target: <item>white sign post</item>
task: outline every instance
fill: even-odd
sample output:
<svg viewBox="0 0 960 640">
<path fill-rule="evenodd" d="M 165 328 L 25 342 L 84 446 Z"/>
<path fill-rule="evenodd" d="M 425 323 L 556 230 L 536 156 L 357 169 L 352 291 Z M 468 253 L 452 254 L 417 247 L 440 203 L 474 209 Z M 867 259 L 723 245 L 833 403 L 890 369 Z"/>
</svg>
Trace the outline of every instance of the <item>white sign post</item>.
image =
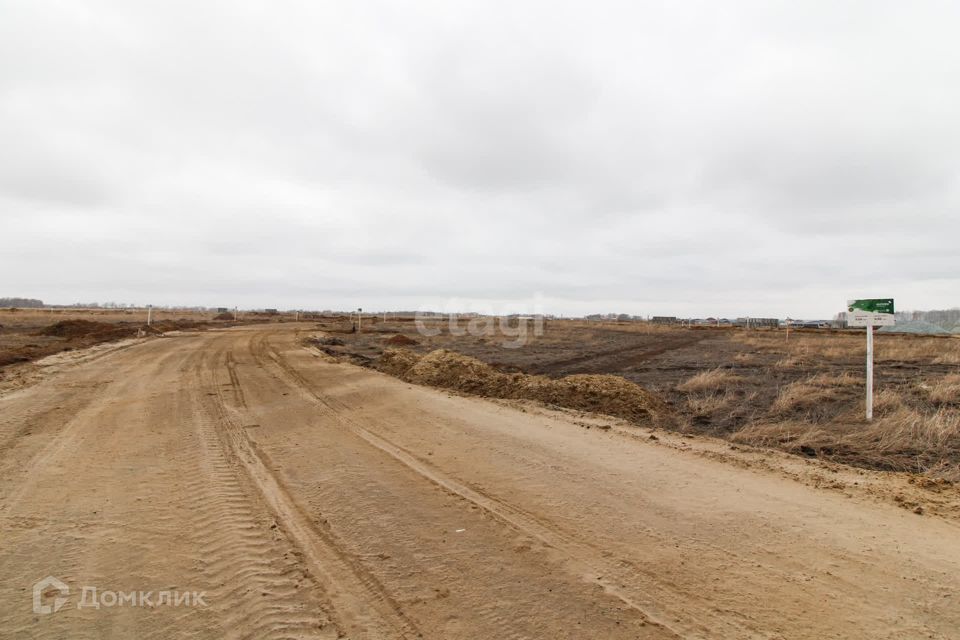
<svg viewBox="0 0 960 640">
<path fill-rule="evenodd" d="M 846 318 L 848 327 L 866 327 L 867 346 L 866 353 L 866 421 L 872 421 L 873 415 L 873 327 L 878 326 L 891 326 L 895 324 L 894 307 L 893 299 L 848 300 Z"/>
<path fill-rule="evenodd" d="M 866 362 L 866 421 L 872 421 L 873 415 L 873 325 L 871 319 L 868 318 L 866 328 L 867 341 Z"/>
</svg>

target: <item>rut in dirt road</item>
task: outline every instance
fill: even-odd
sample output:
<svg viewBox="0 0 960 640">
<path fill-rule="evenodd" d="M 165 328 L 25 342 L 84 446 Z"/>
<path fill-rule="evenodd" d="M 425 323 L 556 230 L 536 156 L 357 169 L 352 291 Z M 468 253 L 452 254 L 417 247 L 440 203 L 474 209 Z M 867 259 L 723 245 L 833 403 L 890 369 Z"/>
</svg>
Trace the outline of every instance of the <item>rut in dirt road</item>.
<svg viewBox="0 0 960 640">
<path fill-rule="evenodd" d="M 232 417 L 222 394 L 214 376 L 209 387 L 219 389 L 214 395 L 217 404 L 212 410 L 221 428 L 221 435 L 232 454 L 242 467 L 287 537 L 297 548 L 297 555 L 326 594 L 339 627 L 355 638 L 404 637 L 417 638 L 420 633 L 372 576 L 340 551 L 335 540 L 299 508 L 280 484 L 261 454 L 247 436 L 238 416 Z M 232 352 L 227 351 L 224 366 L 229 371 L 230 383 L 239 408 L 245 406 Z"/>
<path fill-rule="evenodd" d="M 326 612 L 330 610 L 302 567 L 298 549 L 285 538 L 263 507 L 237 459 L 237 453 L 224 438 L 224 427 L 218 403 L 206 396 L 198 399 L 202 407 L 195 422 L 205 474 L 190 484 L 190 507 L 196 518 L 192 531 L 198 533 L 198 545 L 202 555 L 199 567 L 214 586 L 211 602 L 222 607 L 223 627 L 229 636 L 254 638 L 315 637 L 331 622 Z M 198 377 L 200 382 L 209 372 L 201 367 Z M 209 384 L 200 384 L 199 389 L 217 388 Z"/>
</svg>

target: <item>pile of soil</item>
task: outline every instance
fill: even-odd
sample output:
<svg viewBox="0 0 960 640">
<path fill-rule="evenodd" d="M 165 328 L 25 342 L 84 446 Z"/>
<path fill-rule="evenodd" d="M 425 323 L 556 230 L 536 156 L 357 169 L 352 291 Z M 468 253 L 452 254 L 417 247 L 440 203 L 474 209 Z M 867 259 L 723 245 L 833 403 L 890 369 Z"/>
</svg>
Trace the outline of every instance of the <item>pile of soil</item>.
<svg viewBox="0 0 960 640">
<path fill-rule="evenodd" d="M 377 362 L 377 368 L 383 372 L 396 377 L 403 378 L 405 373 L 415 365 L 420 359 L 419 355 L 411 351 L 404 349 L 386 349 Z"/>
<path fill-rule="evenodd" d="M 207 329 L 207 323 L 203 321 L 195 321 L 181 318 L 174 320 L 163 320 L 158 322 L 154 322 L 151 326 L 160 332 L 164 332 L 182 330 L 197 330 L 202 331 Z"/>
<path fill-rule="evenodd" d="M 89 337 L 101 338 L 106 337 L 113 337 L 119 333 L 125 334 L 130 332 L 130 328 L 107 323 L 79 319 L 61 321 L 48 326 L 39 331 L 34 335 L 66 338 L 67 340 Z"/>
<path fill-rule="evenodd" d="M 21 347 L 17 348 L 0 350 L 0 367 L 24 362 L 28 362 L 44 355 L 41 350 L 29 347 Z"/>
<path fill-rule="evenodd" d="M 523 376 L 523 397 L 561 406 L 622 417 L 634 422 L 647 422 L 651 421 L 663 423 L 671 411 L 663 400 L 634 383 L 616 375 L 602 374 L 576 374 L 557 379 L 552 379 L 540 376 Z"/>
<path fill-rule="evenodd" d="M 585 374 L 573 375 L 557 379 L 520 373 L 504 373 L 477 359 L 441 348 L 424 356 L 405 349 L 388 349 L 382 355 L 377 365 L 380 370 L 410 382 L 461 391 L 487 397 L 535 400 L 562 407 L 607 414 L 639 423 L 661 425 L 672 422 L 671 410 L 663 400 L 639 386 L 618 376 Z"/>
<path fill-rule="evenodd" d="M 403 334 L 398 334 L 384 340 L 384 344 L 395 346 L 411 346 L 420 344 L 417 341 Z"/>
<path fill-rule="evenodd" d="M 477 359 L 444 349 L 439 349 L 419 358 L 417 362 L 401 376 L 405 379 L 415 383 L 458 390 L 479 395 L 504 398 L 514 397 L 512 392 L 517 385 L 514 378 L 520 374 L 506 374 Z"/>
<path fill-rule="evenodd" d="M 213 319 L 217 321 L 232 321 L 236 319 L 233 313 L 224 312 L 217 315 Z"/>
<path fill-rule="evenodd" d="M 42 344 L 30 344 L 0 349 L 0 368 L 15 364 L 33 361 L 60 352 L 126 338 L 137 334 L 137 326 L 125 323 L 115 324 L 78 319 L 61 321 L 47 326 L 30 335 L 60 339 L 39 341 Z"/>
</svg>

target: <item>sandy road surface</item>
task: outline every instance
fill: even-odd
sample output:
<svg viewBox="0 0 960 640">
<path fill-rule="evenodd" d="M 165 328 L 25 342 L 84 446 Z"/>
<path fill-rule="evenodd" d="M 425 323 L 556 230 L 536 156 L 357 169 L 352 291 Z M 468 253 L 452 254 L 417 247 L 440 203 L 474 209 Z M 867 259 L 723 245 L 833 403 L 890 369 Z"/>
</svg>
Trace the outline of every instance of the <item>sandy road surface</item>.
<svg viewBox="0 0 960 640">
<path fill-rule="evenodd" d="M 615 432 L 583 428 L 561 413 L 530 411 L 419 387 L 346 364 L 336 364 L 298 345 L 296 329 L 286 326 L 244 328 L 149 340 L 67 368 L 30 387 L 0 397 L 0 637 L 77 638 L 418 638 L 960 638 L 960 532 L 953 522 L 808 487 L 769 472 L 746 469 Z M 79 607 L 83 585 L 116 592 L 152 591 L 152 606 Z M 54 614 L 33 613 L 31 587 L 50 574 L 71 587 L 65 606 Z M 156 606 L 162 591 L 203 592 L 206 606 Z"/>
</svg>

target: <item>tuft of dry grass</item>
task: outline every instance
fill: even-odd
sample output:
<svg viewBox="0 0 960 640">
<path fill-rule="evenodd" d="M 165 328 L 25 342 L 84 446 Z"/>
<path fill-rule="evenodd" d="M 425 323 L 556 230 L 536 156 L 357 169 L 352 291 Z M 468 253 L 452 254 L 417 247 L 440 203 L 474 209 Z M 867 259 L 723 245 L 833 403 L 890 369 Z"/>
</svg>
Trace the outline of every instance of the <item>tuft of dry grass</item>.
<svg viewBox="0 0 960 640">
<path fill-rule="evenodd" d="M 786 356 L 780 359 L 774 364 L 774 368 L 779 369 L 793 369 L 803 367 L 808 364 L 800 357 L 790 355 L 792 356 Z"/>
<path fill-rule="evenodd" d="M 799 411 L 810 410 L 825 402 L 836 400 L 838 396 L 837 390 L 831 387 L 812 384 L 807 381 L 798 381 L 782 387 L 770 408 L 771 413 L 783 415 Z"/>
<path fill-rule="evenodd" d="M 685 398 L 687 408 L 693 416 L 714 416 L 722 412 L 726 412 L 736 406 L 744 407 L 750 405 L 756 398 L 758 394 L 754 392 L 743 394 L 731 388 L 718 392 L 692 393 Z"/>
<path fill-rule="evenodd" d="M 770 414 L 785 417 L 790 414 L 801 412 L 822 414 L 828 404 L 849 396 L 852 389 L 864 384 L 863 379 L 848 372 L 837 374 L 823 372 L 781 387 L 769 410 Z"/>
<path fill-rule="evenodd" d="M 960 338 L 955 337 L 948 340 L 939 341 L 944 344 L 939 353 L 932 361 L 937 364 L 952 364 L 956 365 L 960 364 Z"/>
<path fill-rule="evenodd" d="M 960 404 L 960 374 L 948 374 L 936 382 L 928 388 L 927 396 L 930 402 L 936 405 Z"/>
<path fill-rule="evenodd" d="M 874 415 L 878 417 L 884 417 L 892 415 L 902 410 L 907 406 L 902 393 L 894 389 L 884 388 L 879 391 L 874 393 L 873 402 L 873 407 Z M 865 414 L 865 402 L 863 408 Z"/>
<path fill-rule="evenodd" d="M 689 392 L 717 391 L 743 379 L 728 369 L 718 368 L 701 372 L 693 376 L 677 386 L 678 391 Z"/>
<path fill-rule="evenodd" d="M 840 387 L 863 386 L 865 383 L 863 376 L 856 375 L 850 372 L 846 371 L 840 374 L 822 373 L 814 375 L 807 379 L 808 384 L 819 386 L 835 386 Z"/>
</svg>

